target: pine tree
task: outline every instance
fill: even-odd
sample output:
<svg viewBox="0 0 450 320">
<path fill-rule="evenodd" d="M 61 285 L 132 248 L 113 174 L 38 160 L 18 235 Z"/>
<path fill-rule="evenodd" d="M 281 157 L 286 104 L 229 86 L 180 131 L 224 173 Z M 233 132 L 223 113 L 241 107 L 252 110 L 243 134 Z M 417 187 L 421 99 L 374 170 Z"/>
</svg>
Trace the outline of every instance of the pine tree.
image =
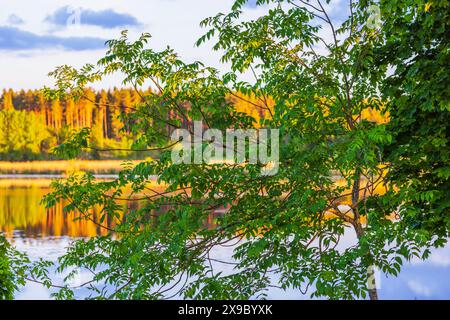
<svg viewBox="0 0 450 320">
<path fill-rule="evenodd" d="M 62 118 L 63 118 L 61 105 L 59 100 L 53 100 L 51 105 L 51 109 L 52 119 L 51 127 L 57 131 L 62 128 Z"/>
<path fill-rule="evenodd" d="M 12 90 L 3 90 L 3 95 L 2 99 L 1 110 L 9 110 L 14 109 L 13 100 L 12 101 L 13 95 L 13 94 Z"/>
<path fill-rule="evenodd" d="M 73 129 L 76 125 L 75 120 L 76 122 L 76 107 L 73 98 L 69 97 L 67 97 L 65 103 L 65 124 L 71 129 Z"/>
</svg>

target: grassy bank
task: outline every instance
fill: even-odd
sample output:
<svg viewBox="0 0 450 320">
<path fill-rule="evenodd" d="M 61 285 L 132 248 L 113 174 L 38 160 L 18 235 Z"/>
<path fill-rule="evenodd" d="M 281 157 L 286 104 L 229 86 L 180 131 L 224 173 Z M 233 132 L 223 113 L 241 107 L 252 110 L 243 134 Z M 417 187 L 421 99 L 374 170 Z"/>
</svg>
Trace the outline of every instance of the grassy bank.
<svg viewBox="0 0 450 320">
<path fill-rule="evenodd" d="M 63 161 L 41 161 L 19 162 L 0 161 L 0 174 L 65 174 L 80 171 L 90 172 L 96 174 L 114 174 L 121 170 L 121 165 L 125 162 L 122 160 L 69 160 Z M 133 161 L 137 163 L 139 161 Z"/>
</svg>

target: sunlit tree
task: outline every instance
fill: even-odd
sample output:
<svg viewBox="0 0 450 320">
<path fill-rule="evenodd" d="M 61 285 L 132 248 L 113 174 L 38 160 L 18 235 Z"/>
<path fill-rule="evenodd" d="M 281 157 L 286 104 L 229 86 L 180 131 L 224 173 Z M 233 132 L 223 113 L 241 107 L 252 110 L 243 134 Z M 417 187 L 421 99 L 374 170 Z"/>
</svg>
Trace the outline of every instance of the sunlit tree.
<svg viewBox="0 0 450 320">
<path fill-rule="evenodd" d="M 348 19 L 341 23 L 332 18 L 328 1 L 283 1 L 257 0 L 256 5 L 265 6 L 265 14 L 255 18 L 242 15 L 247 1 L 237 0 L 229 12 L 205 19 L 201 24 L 207 31 L 196 44 L 211 40 L 230 69 L 224 74 L 199 62 L 185 63 L 169 48 L 158 52 L 148 47 L 151 37 L 147 34 L 132 42 L 124 31 L 120 38 L 108 42 L 108 52 L 95 65 L 89 64 L 78 70 L 68 66 L 60 66 L 51 74 L 56 80 L 56 90 L 46 90 L 47 95 L 55 99 L 67 95 L 83 99 L 86 86 L 113 74 L 123 75 L 123 84 L 145 93 L 139 103 L 117 109 L 124 129 L 136 136 L 131 152 L 161 151 L 158 159 L 124 167 L 115 181 L 101 182 L 88 174 L 53 183 L 54 192 L 44 198 L 48 207 L 64 200 L 66 212 L 77 210 L 83 218 L 92 220 L 92 207 L 102 207 L 100 222 L 108 218 L 117 221 L 105 236 L 76 241 L 59 261 L 61 270 L 73 267 L 88 267 L 95 275 L 89 286 L 93 297 L 117 299 L 156 299 L 165 297 L 242 299 L 266 297 L 269 287 L 294 288 L 313 296 L 335 299 L 378 298 L 374 276 L 375 267 L 389 275 L 397 275 L 403 262 L 414 257 L 427 258 L 430 247 L 445 243 L 448 224 L 435 233 L 433 228 L 416 228 L 421 212 L 410 215 L 413 177 L 402 175 L 399 184 L 394 173 L 405 154 L 399 139 L 399 128 L 406 128 L 400 121 L 408 106 L 402 104 L 402 95 L 383 94 L 393 63 L 374 63 L 382 51 L 399 42 L 407 54 L 401 55 L 414 66 L 414 54 L 408 46 L 415 33 L 405 36 L 404 30 L 390 37 L 404 18 L 419 22 L 430 10 L 420 9 L 411 17 L 409 9 L 383 26 L 375 20 L 372 1 L 348 1 Z M 280 129 L 278 173 L 271 175 L 260 175 L 267 162 L 174 164 L 170 152 L 179 144 L 168 137 L 173 130 L 183 128 L 193 133 L 194 120 L 202 121 L 206 129 Z M 74 157 L 91 147 L 89 128 L 83 128 L 55 150 L 59 156 Z M 232 255 L 228 260 L 214 255 L 215 249 L 222 246 L 232 247 Z M 415 73 L 411 70 L 403 80 L 406 89 L 412 88 Z M 75 293 L 67 286 L 56 295 L 60 298 L 71 298 Z M 381 14 L 395 7 L 395 1 L 381 1 Z M 233 265 L 231 273 L 217 271 L 219 264 Z M 165 191 L 154 190 L 151 180 L 154 176 Z M 247 105 L 241 111 L 230 95 Z M 249 104 L 263 111 L 256 114 L 247 111 Z M 152 91 L 139 90 L 147 82 L 152 82 Z M 114 104 L 119 104 L 121 94 L 114 90 Z M 36 281 L 48 281 L 44 274 L 34 275 Z M 422 23 L 423 35 L 428 33 L 429 23 Z M 441 108 L 446 99 L 437 99 L 437 108 Z M 438 216 L 449 214 L 445 205 Z M 411 1 L 414 6 L 426 5 L 421 1 Z M 442 176 L 433 185 L 441 188 Z M 427 111 L 421 99 L 414 101 Z M 435 76 L 420 73 L 424 80 Z M 439 42 L 444 33 L 434 33 Z M 423 198 L 423 205 L 434 199 Z M 214 216 L 213 226 L 206 224 Z M 251 74 L 250 81 L 241 74 Z"/>
</svg>

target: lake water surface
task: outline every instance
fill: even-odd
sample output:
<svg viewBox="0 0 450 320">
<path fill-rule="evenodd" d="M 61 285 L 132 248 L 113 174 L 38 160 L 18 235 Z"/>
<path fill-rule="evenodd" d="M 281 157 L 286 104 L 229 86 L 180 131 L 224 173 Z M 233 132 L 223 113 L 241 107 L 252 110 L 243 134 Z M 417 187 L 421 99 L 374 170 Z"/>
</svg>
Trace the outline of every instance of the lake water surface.
<svg viewBox="0 0 450 320">
<path fill-rule="evenodd" d="M 65 252 L 65 248 L 76 238 L 90 237 L 104 233 L 104 229 L 88 221 L 74 221 L 62 212 L 62 206 L 46 210 L 40 203 L 41 197 L 49 191 L 45 182 L 39 183 L 8 183 L 4 178 L 0 186 L 0 230 L 16 248 L 26 253 L 33 259 L 43 258 L 54 261 Z M 378 275 L 379 295 L 381 299 L 450 299 L 450 244 L 443 248 L 433 250 L 430 258 L 426 261 L 414 260 L 404 266 L 399 276 L 395 278 L 387 278 L 382 275 Z M 15 296 L 19 299 L 49 299 L 51 291 L 36 283 L 29 283 Z M 284 291 L 277 289 L 269 289 L 268 299 L 308 299 L 308 297 L 295 290 Z M 218 247 L 213 254 L 219 257 L 229 257 L 232 248 Z M 55 282 L 61 282 L 64 276 L 53 272 L 51 276 Z M 82 298 L 86 296 L 85 290 L 77 293 L 77 298 Z M 345 241 L 352 241 L 353 235 L 347 234 Z M 230 267 L 220 265 L 224 272 Z"/>
</svg>

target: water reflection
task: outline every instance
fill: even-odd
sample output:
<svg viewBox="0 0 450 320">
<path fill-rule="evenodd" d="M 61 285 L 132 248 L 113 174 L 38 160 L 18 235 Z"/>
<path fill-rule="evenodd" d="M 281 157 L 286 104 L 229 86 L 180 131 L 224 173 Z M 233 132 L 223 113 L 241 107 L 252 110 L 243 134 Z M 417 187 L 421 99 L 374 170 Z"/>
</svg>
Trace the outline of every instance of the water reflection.
<svg viewBox="0 0 450 320">
<path fill-rule="evenodd" d="M 26 253 L 34 260 L 40 258 L 55 261 L 59 256 L 63 255 L 66 249 L 75 238 L 88 237 L 105 234 L 107 230 L 88 220 L 82 220 L 72 221 L 76 213 L 64 213 L 62 203 L 51 209 L 46 209 L 39 203 L 43 196 L 50 191 L 47 183 L 16 187 L 9 186 L 4 188 L 0 182 L 0 231 L 7 236 L 16 248 Z M 427 261 L 414 260 L 405 265 L 399 276 L 394 278 L 388 278 L 382 275 L 377 283 L 381 284 L 378 295 L 383 299 L 450 299 L 450 244 L 445 247 L 434 250 Z M 50 291 L 37 284 L 29 283 L 17 294 L 17 299 L 50 299 Z M 283 291 L 275 288 L 269 291 L 268 299 L 302 299 L 309 298 L 296 290 Z M 221 260 L 230 255 L 232 248 L 217 248 L 215 253 Z M 65 276 L 53 271 L 52 279 L 58 282 Z M 218 265 L 224 273 L 229 272 L 228 266 Z M 106 220 L 102 223 L 108 227 L 113 227 L 113 222 Z M 94 210 L 93 215 L 98 222 L 99 216 L 99 210 Z M 352 235 L 347 235 L 343 241 L 354 241 Z M 82 291 L 78 299 L 83 297 Z M 212 224 L 212 220 L 206 223 Z"/>
<path fill-rule="evenodd" d="M 31 186 L 27 188 L 0 188 L 0 232 L 3 232 L 7 238 L 41 238 L 66 236 L 71 237 L 91 237 L 97 235 L 103 235 L 108 231 L 92 221 L 82 219 L 75 221 L 76 213 L 67 213 L 63 212 L 63 204 L 59 203 L 54 207 L 47 209 L 39 203 L 43 196 L 51 190 L 47 187 L 44 188 Z M 99 221 L 99 210 L 93 210 L 93 217 L 95 221 Z M 111 227 L 112 221 L 105 219 L 102 225 Z"/>
</svg>

